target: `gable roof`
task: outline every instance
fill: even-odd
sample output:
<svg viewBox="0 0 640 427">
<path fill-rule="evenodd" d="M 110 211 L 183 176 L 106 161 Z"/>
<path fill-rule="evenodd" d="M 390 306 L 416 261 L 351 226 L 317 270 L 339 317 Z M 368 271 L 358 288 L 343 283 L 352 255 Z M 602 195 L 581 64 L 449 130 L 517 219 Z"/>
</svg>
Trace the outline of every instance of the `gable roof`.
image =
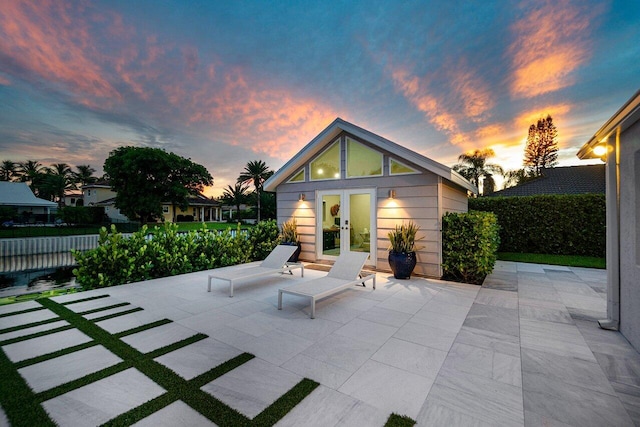
<svg viewBox="0 0 640 427">
<path fill-rule="evenodd" d="M 487 195 L 487 197 L 512 196 L 527 196 L 545 194 L 570 194 L 605 193 L 605 164 L 598 164 L 596 165 L 587 165 L 551 168 L 542 170 L 543 176 L 522 184 L 492 193 Z"/>
<path fill-rule="evenodd" d="M 400 160 L 406 160 L 423 168 L 465 189 L 477 194 L 479 190 L 467 180 L 450 168 L 398 144 L 339 118 L 336 118 L 331 124 L 320 133 L 264 183 L 263 187 L 265 191 L 275 191 L 278 185 L 316 156 L 343 131 L 349 133 L 374 146 L 393 154 Z"/>
<path fill-rule="evenodd" d="M 22 182 L 14 182 L 0 181 L 0 205 L 11 206 L 45 207 L 55 208 L 59 204 L 43 199 L 37 198 L 27 184 Z"/>
</svg>

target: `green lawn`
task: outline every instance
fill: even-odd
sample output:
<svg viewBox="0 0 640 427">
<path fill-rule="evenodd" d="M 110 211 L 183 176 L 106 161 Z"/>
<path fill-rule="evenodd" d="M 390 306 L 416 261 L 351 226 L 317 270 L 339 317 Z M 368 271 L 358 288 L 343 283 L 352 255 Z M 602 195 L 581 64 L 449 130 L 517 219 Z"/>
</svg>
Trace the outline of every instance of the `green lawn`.
<svg viewBox="0 0 640 427">
<path fill-rule="evenodd" d="M 543 264 L 568 266 L 573 267 L 579 267 L 605 269 L 606 267 L 606 259 L 604 258 L 586 256 L 570 255 L 558 255 L 538 254 L 520 253 L 500 252 L 497 254 L 498 260 L 509 261 Z"/>
</svg>

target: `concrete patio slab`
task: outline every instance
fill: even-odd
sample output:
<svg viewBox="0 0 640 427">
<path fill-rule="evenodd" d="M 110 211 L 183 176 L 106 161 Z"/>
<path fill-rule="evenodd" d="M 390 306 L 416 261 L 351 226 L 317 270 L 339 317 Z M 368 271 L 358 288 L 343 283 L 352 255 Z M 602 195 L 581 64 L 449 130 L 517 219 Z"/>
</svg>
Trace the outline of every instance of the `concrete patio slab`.
<svg viewBox="0 0 640 427">
<path fill-rule="evenodd" d="M 79 313 L 91 310 L 107 307 L 125 302 L 120 299 L 112 297 L 107 297 L 66 305 L 69 310 Z"/>
<path fill-rule="evenodd" d="M 2 347 L 8 358 L 13 362 L 18 362 L 47 354 L 70 347 L 91 341 L 91 338 L 76 329 L 72 329 L 63 331 L 7 345 Z"/>
<path fill-rule="evenodd" d="M 59 320 L 51 323 L 47 323 L 43 325 L 36 326 L 2 334 L 0 334 L 0 341 L 3 341 L 19 337 L 21 337 L 49 330 L 69 325 L 67 324 L 69 323 L 63 320 Z"/>
<path fill-rule="evenodd" d="M 164 393 L 162 388 L 135 369 L 131 368 L 44 402 L 43 407 L 57 424 L 63 426 L 94 426 L 99 425 Z"/>
<path fill-rule="evenodd" d="M 99 345 L 22 368 L 18 371 L 36 393 L 50 389 L 119 363 L 121 359 L 103 347 Z"/>
<path fill-rule="evenodd" d="M 166 366 L 185 379 L 189 380 L 237 356 L 242 353 L 240 350 L 211 338 L 207 338 L 154 359 L 158 362 Z"/>
<path fill-rule="evenodd" d="M 46 309 L 36 311 L 12 315 L 6 317 L 0 318 L 0 330 L 11 328 L 19 326 L 51 319 L 58 317 L 56 314 Z"/>
<path fill-rule="evenodd" d="M 11 304 L 0 306 L 0 315 L 31 309 L 43 307 L 35 301 L 26 301 L 18 304 Z"/>
<path fill-rule="evenodd" d="M 164 317 L 150 311 L 144 310 L 116 317 L 98 322 L 95 324 L 108 332 L 114 334 L 128 330 L 164 319 Z"/>
<path fill-rule="evenodd" d="M 252 419 L 299 382 L 303 378 L 287 371 L 261 359 L 255 358 L 201 388 L 201 389 Z"/>
<path fill-rule="evenodd" d="M 122 341 L 130 345 L 144 354 L 188 338 L 196 334 L 195 331 L 175 323 L 169 323 L 139 332 L 122 338 Z"/>
</svg>

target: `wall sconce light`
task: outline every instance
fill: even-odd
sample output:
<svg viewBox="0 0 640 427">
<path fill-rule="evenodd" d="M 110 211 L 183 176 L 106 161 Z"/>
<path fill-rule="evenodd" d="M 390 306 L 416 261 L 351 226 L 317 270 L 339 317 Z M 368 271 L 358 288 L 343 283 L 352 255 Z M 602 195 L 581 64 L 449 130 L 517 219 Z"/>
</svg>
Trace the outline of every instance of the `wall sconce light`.
<svg viewBox="0 0 640 427">
<path fill-rule="evenodd" d="M 391 199 L 395 199 L 396 197 L 396 191 L 392 189 L 390 190 L 389 190 L 388 194 L 388 198 Z"/>
<path fill-rule="evenodd" d="M 608 152 L 608 150 L 607 145 L 603 143 L 598 145 L 593 148 L 593 152 L 596 156 L 600 157 L 604 157 Z"/>
<path fill-rule="evenodd" d="M 301 202 L 306 200 L 306 196 L 305 193 L 300 193 L 299 195 L 299 199 L 297 200 L 301 201 Z"/>
</svg>

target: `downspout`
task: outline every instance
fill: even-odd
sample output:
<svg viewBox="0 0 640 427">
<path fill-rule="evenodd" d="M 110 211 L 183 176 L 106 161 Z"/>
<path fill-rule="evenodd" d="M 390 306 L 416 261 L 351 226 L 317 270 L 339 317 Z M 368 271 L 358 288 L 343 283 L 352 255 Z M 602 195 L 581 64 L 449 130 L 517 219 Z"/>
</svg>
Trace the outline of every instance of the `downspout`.
<svg viewBox="0 0 640 427">
<path fill-rule="evenodd" d="M 614 149 L 607 153 L 606 172 L 606 208 L 607 212 L 606 221 L 607 232 L 606 251 L 607 277 L 608 284 L 607 289 L 607 319 L 597 321 L 601 329 L 609 330 L 619 330 L 620 322 L 620 210 L 619 212 L 620 200 L 619 193 L 620 193 L 619 170 L 620 157 L 619 153 L 620 145 L 620 134 L 621 130 L 619 126 L 616 131 Z"/>
<path fill-rule="evenodd" d="M 443 276 L 443 272 L 442 265 L 443 261 L 442 250 L 442 218 L 444 214 L 443 201 L 443 194 L 442 177 L 438 176 L 437 193 L 437 210 L 438 214 L 437 225 L 436 225 L 439 231 L 438 234 L 438 276 L 441 277 Z"/>
</svg>

